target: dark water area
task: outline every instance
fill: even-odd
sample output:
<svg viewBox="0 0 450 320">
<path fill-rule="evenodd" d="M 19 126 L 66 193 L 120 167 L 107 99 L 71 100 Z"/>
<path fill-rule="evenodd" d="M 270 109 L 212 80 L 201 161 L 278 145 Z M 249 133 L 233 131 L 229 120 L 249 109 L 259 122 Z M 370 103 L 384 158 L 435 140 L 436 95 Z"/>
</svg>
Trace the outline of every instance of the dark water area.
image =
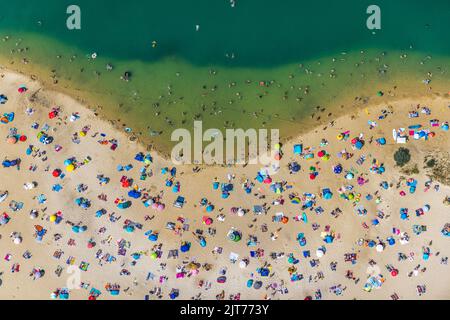
<svg viewBox="0 0 450 320">
<path fill-rule="evenodd" d="M 450 50 L 448 35 L 450 28 L 450 2 L 446 0 L 423 1 L 419 0 L 381 0 L 376 3 L 381 9 L 383 28 L 374 34 L 366 27 L 367 7 L 373 3 L 367 0 L 325 1 L 309 1 L 287 0 L 279 1 L 257 0 L 237 0 L 234 8 L 228 0 L 158 1 L 79 0 L 74 2 L 70 0 L 18 1 L 0 0 L 0 29 L 39 33 L 89 52 L 95 51 L 112 59 L 154 61 L 170 56 L 177 56 L 194 65 L 218 65 L 248 67 L 272 67 L 307 60 L 341 51 L 358 50 L 362 48 L 382 48 L 386 50 L 402 50 L 413 44 L 416 49 L 436 54 L 448 54 Z M 82 19 L 82 30 L 72 31 L 66 28 L 66 9 L 71 3 L 81 7 Z M 157 48 L 152 48 L 152 41 L 157 41 Z"/>
</svg>

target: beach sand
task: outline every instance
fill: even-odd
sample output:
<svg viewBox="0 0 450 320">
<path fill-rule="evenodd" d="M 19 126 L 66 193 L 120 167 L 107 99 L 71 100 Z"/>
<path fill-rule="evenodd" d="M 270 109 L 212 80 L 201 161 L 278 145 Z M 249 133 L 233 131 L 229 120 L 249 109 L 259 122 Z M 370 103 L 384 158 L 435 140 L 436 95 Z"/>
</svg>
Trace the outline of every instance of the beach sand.
<svg viewBox="0 0 450 320">
<path fill-rule="evenodd" d="M 417 166 L 419 173 L 404 174 L 395 164 L 393 155 L 400 146 L 393 141 L 392 130 L 418 124 L 430 129 L 430 120 L 450 121 L 449 95 L 428 96 L 418 99 L 398 99 L 388 104 L 374 105 L 344 116 L 286 143 L 280 171 L 272 177 L 274 182 L 286 181 L 292 188 L 279 195 L 272 192 L 269 186 L 253 180 L 262 166 L 251 165 L 244 167 L 206 167 L 194 174 L 192 166 L 178 166 L 175 180 L 181 183 L 181 193 L 176 195 L 165 183 L 168 176 L 161 173 L 162 168 L 173 168 L 172 163 L 153 152 L 152 176 L 143 181 L 139 180 L 141 164 L 133 159 L 137 153 L 147 151 L 138 143 L 130 142 L 128 136 L 68 96 L 41 88 L 40 84 L 24 76 L 4 70 L 0 82 L 0 93 L 8 97 L 7 103 L 0 106 L 2 113 L 15 111 L 15 121 L 0 125 L 0 141 L 2 160 L 21 159 L 20 168 L 0 168 L 0 191 L 8 191 L 9 196 L 0 206 L 0 213 L 6 212 L 12 220 L 0 227 L 0 299 L 49 299 L 55 290 L 68 287 L 77 271 L 68 274 L 67 260 L 73 256 L 75 269 L 83 262 L 89 263 L 88 271 L 79 271 L 84 288 L 70 290 L 70 299 L 88 299 L 92 287 L 101 290 L 101 299 L 158 299 L 158 294 L 148 294 L 161 287 L 161 299 L 168 299 L 172 289 L 179 289 L 179 299 L 199 298 L 204 299 L 229 298 L 253 299 L 303 299 L 320 291 L 323 299 L 389 299 L 396 293 L 400 299 L 450 299 L 448 265 L 440 260 L 449 255 L 448 237 L 441 234 L 444 225 L 449 222 L 449 206 L 444 204 L 445 197 L 450 195 L 450 186 L 434 180 L 429 188 L 424 187 L 434 169 L 424 169 L 424 158 L 430 155 L 437 160 L 441 179 L 448 179 L 450 142 L 448 132 L 438 127 L 432 129 L 437 135 L 426 140 L 411 140 L 404 146 L 410 150 L 412 158 L 406 169 Z M 113 202 L 120 197 L 127 199 L 130 188 L 123 188 L 119 182 L 124 175 L 134 179 L 134 185 L 154 196 L 161 194 L 166 210 L 159 212 L 143 206 L 142 201 L 133 199 L 131 208 L 121 211 Z M 321 215 L 290 202 L 290 193 L 311 193 L 317 196 L 315 207 L 323 207 Z M 360 204 L 368 211 L 366 216 L 357 216 L 354 203 L 339 197 L 338 189 L 352 184 L 355 194 L 362 193 Z M 382 240 L 392 236 L 396 241 L 395 245 L 386 247 L 383 252 L 357 244 L 359 239 Z M 228 199 L 222 199 L 220 191 L 212 188 L 213 181 L 228 182 L 228 174 L 234 175 L 234 189 Z M 51 145 L 42 145 L 36 137 L 39 131 L 31 128 L 33 122 L 50 125 L 48 134 L 55 138 Z M 363 288 L 372 272 L 383 275 L 385 281 L 381 287 L 366 293 Z M 292 154 L 294 144 L 313 148 L 316 158 L 310 161 Z M 73 172 L 65 172 L 64 160 L 75 157 L 79 161 L 90 157 L 91 161 Z M 14 127 L 29 140 L 12 145 L 5 143 L 9 130 Z M 167 259 L 169 250 L 179 249 L 182 241 L 192 242 L 190 252 L 180 254 L 178 259 Z M 294 273 L 304 276 L 302 280 L 291 282 L 288 257 L 292 252 L 299 262 Z M 356 179 L 350 181 L 333 173 L 333 167 L 340 163 L 345 171 L 353 170 Z M 369 172 L 373 158 L 384 164 L 386 172 L 380 175 Z M 350 141 L 363 133 L 366 143 L 362 150 L 352 150 Z M 178 235 L 165 227 L 169 221 L 182 227 L 181 221 L 190 228 Z M 242 242 L 232 243 L 226 235 L 234 227 L 242 232 Z M 142 229 L 127 234 L 123 229 L 126 219 L 142 225 Z M 113 152 L 108 145 L 98 144 L 103 132 L 107 140 L 117 139 L 120 145 Z M 79 196 L 91 200 L 91 207 L 86 210 L 80 209 L 74 202 Z M 208 245 L 202 249 L 192 233 L 202 229 Z M 91 128 L 78 144 L 72 142 L 73 134 L 82 130 L 86 125 Z M 120 295 L 114 297 L 104 289 L 107 283 L 120 285 Z M 403 177 L 418 180 L 416 193 L 410 194 Z M 409 243 L 401 245 L 393 227 L 410 235 Z M 334 236 L 334 243 L 326 244 L 321 236 L 328 225 Z M 41 243 L 34 236 L 36 224 L 48 230 Z M 253 215 L 252 206 L 265 204 L 269 207 L 267 214 Z M 34 157 L 25 153 L 30 144 L 47 153 Z M 211 214 L 198 204 L 204 197 L 216 207 Z M 318 197 L 323 188 L 329 188 L 334 194 L 333 199 L 327 201 Z M 99 250 L 116 258 L 114 262 L 101 261 L 95 256 Z M 183 195 L 187 202 L 182 210 L 171 206 L 179 195 Z M 45 276 L 35 280 L 29 275 L 33 268 L 45 269 Z M 246 194 L 241 185 L 247 178 L 255 184 L 251 194 Z M 231 207 L 241 207 L 250 211 L 242 217 L 230 214 Z M 289 218 L 289 223 L 273 222 L 273 216 L 281 211 Z M 291 175 L 287 167 L 292 160 L 302 165 L 299 172 Z M 118 254 L 118 243 L 122 238 L 129 242 L 124 256 Z M 7 205 L 13 200 L 24 203 L 21 211 L 13 212 Z M 262 281 L 262 289 L 247 288 L 246 283 L 250 279 Z M 86 232 L 75 234 L 68 222 L 88 227 Z M 355 155 L 350 160 L 338 159 L 337 154 L 344 149 Z M 159 233 L 158 241 L 152 243 L 145 234 L 149 229 Z M 59 211 L 63 214 L 63 221 L 57 225 L 48 218 Z M 263 277 L 256 271 L 270 263 L 270 277 Z M 227 283 L 221 284 L 216 281 L 222 268 L 226 268 Z M 323 149 L 332 157 L 326 162 L 317 158 L 317 152 Z M 420 235 L 413 234 L 413 225 L 424 225 L 428 229 Z M 22 242 L 16 246 L 10 237 L 13 232 L 21 233 Z M 419 218 L 414 211 L 428 204 L 431 209 Z M 344 254 L 357 253 L 356 263 L 345 262 Z M 250 251 L 264 249 L 264 256 L 250 259 Z M 48 114 L 57 106 L 62 108 L 57 118 L 49 119 Z M 409 220 L 400 219 L 400 208 L 409 208 Z M 300 246 L 296 238 L 302 232 L 308 241 L 305 247 Z M 349 141 L 338 141 L 337 135 L 350 130 Z M 245 246 L 250 235 L 258 237 L 255 247 Z M 52 177 L 52 171 L 60 168 L 65 175 L 64 179 Z M 100 186 L 97 175 L 110 177 L 108 185 Z M 201 222 L 204 216 L 210 216 L 214 222 L 209 228 Z M 132 164 L 134 168 L 128 172 L 118 172 L 117 167 Z M 424 247 L 430 248 L 432 254 L 426 262 L 422 257 Z M 294 217 L 305 212 L 309 222 L 295 221 Z M 379 187 L 382 180 L 394 184 L 388 191 Z M 37 182 L 37 188 L 24 191 L 24 183 Z M 370 222 L 377 217 L 377 212 L 385 213 L 376 227 Z M 385 267 L 392 264 L 399 272 L 395 278 Z M 309 179 L 311 165 L 319 174 L 315 181 Z M 421 114 L 418 105 L 431 108 L 431 115 Z M 420 118 L 409 119 L 407 113 L 413 110 L 419 111 Z M 316 249 L 326 246 L 325 256 L 316 258 Z M 387 145 L 377 147 L 375 139 L 386 137 Z M 37 219 L 31 220 L 28 213 L 34 209 L 40 211 Z M 286 203 L 277 207 L 271 203 L 281 196 Z M 229 260 L 230 252 L 240 255 L 234 265 Z M 417 285 L 426 285 L 426 293 L 418 296 Z M 245 258 L 249 259 L 248 267 L 241 269 L 238 263 Z M 74 122 L 69 121 L 69 116 L 78 111 L 80 119 Z M 121 219 L 113 223 L 107 216 L 114 212 Z M 151 255 L 159 247 L 162 257 L 152 260 Z M 81 183 L 89 187 L 81 194 L 75 189 Z M 98 219 L 94 213 L 103 208 L 108 213 Z M 367 159 L 360 167 L 355 161 L 364 154 Z M 368 181 L 361 186 L 355 181 L 360 175 Z M 383 110 L 388 110 L 386 120 L 377 120 Z M 59 193 L 51 190 L 56 183 L 64 187 Z M 412 258 L 398 261 L 399 251 Z M 40 205 L 36 197 L 42 194 L 48 199 Z M 342 211 L 337 218 L 329 213 L 337 208 Z M 377 121 L 377 126 L 369 130 L 368 120 Z M 57 249 L 63 252 L 58 260 L 52 256 Z M 33 255 L 29 260 L 21 256 L 28 250 Z M 16 90 L 24 84 L 28 90 L 21 94 Z M 30 106 L 36 111 L 30 116 L 24 112 Z M 20 264 L 19 272 L 10 272 L 14 264 Z M 214 247 L 223 247 L 222 254 L 213 253 Z M 59 277 L 54 273 L 58 266 L 64 269 Z M 303 257 L 304 250 L 311 250 L 311 258 Z M 222 223 L 216 218 L 222 212 L 226 218 Z M 271 252 L 280 253 L 280 259 L 272 259 Z M 407 276 L 420 264 L 417 275 Z M 107 194 L 107 201 L 98 200 L 100 194 Z M 331 262 L 337 262 L 336 272 L 329 267 Z M 97 244 L 92 248 L 87 247 L 91 238 Z M 348 270 L 352 271 L 354 280 L 346 278 Z M 141 253 L 138 260 L 133 260 L 132 253 Z M 177 268 L 185 276 L 177 280 Z M 327 146 L 320 147 L 322 139 L 329 141 Z M 317 259 L 318 265 L 311 266 L 310 259 Z M 277 240 L 271 240 L 271 233 L 278 233 Z M 122 269 L 128 270 L 130 275 L 120 275 Z M 55 145 L 61 145 L 63 149 L 56 153 Z M 62 236 L 57 242 L 54 237 L 55 233 Z M 369 193 L 374 197 L 370 201 L 365 198 Z M 34 172 L 28 168 L 34 165 L 38 166 Z M 259 200 L 255 193 L 266 196 Z M 208 228 L 214 229 L 212 235 L 208 234 Z M 369 267 L 371 259 L 377 264 Z M 200 289 L 199 281 L 206 283 Z M 148 280 L 149 272 L 155 276 Z"/>
</svg>

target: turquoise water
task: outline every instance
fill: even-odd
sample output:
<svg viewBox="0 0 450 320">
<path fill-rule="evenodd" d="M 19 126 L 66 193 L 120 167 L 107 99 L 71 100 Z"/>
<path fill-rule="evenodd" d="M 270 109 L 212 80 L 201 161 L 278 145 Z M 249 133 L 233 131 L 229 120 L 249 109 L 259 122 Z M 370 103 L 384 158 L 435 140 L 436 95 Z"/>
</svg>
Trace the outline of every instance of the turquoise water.
<svg viewBox="0 0 450 320">
<path fill-rule="evenodd" d="M 173 128 L 182 127 L 192 128 L 193 119 L 202 119 L 206 127 L 270 127 L 282 129 L 282 135 L 287 136 L 307 125 L 317 106 L 332 108 L 343 98 L 360 94 L 375 95 L 378 90 L 386 90 L 402 82 L 402 88 L 427 92 L 421 81 L 429 71 L 433 71 L 433 85 L 437 87 L 449 84 L 445 66 L 449 66 L 450 44 L 447 33 L 450 28 L 450 2 L 446 0 L 423 1 L 383 0 L 377 2 L 382 14 L 382 29 L 373 32 L 366 27 L 366 9 L 373 2 L 364 0 L 330 1 L 292 1 L 237 0 L 234 9 L 227 0 L 165 1 L 132 1 L 80 0 L 82 30 L 71 31 L 66 28 L 66 8 L 76 2 L 63 0 L 19 2 L 0 0 L 0 37 L 9 36 L 9 40 L 0 43 L 0 56 L 14 62 L 13 68 L 29 72 L 37 72 L 47 81 L 53 69 L 58 80 L 57 87 L 87 98 L 90 103 L 102 105 L 105 116 L 117 119 L 141 133 L 146 141 L 166 146 Z M 119 78 L 126 71 L 132 72 L 131 81 L 126 83 Z M 114 66 L 114 71 L 105 71 L 107 62 Z M 20 64 L 23 57 L 32 62 L 28 65 Z M 97 60 L 88 59 L 94 51 L 98 54 Z M 267 86 L 260 86 L 260 81 L 273 82 Z M 406 52 L 408 59 L 398 59 Z M 154 132 L 162 132 L 161 136 L 154 137 Z M 386 73 L 379 73 L 386 66 Z"/>
</svg>

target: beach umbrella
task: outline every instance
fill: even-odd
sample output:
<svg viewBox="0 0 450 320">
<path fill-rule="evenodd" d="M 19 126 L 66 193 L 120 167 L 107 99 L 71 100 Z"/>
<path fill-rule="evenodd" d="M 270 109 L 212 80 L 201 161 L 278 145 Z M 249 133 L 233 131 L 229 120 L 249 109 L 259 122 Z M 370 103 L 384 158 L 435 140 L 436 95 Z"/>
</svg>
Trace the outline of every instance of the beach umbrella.
<svg viewBox="0 0 450 320">
<path fill-rule="evenodd" d="M 329 235 L 327 235 L 326 237 L 325 235 L 324 241 L 327 243 L 333 243 L 334 240 L 333 236 Z"/>
<path fill-rule="evenodd" d="M 22 243 L 22 238 L 18 236 L 16 238 L 15 236 L 13 243 L 14 241 L 14 244 L 18 245 Z"/>
<path fill-rule="evenodd" d="M 208 207 L 207 205 L 206 211 L 208 212 L 212 212 L 214 210 L 214 206 L 213 205 L 209 205 Z"/>
<path fill-rule="evenodd" d="M 303 146 L 301 145 L 295 145 L 294 148 L 294 153 L 295 155 L 299 155 L 301 154 L 303 150 Z"/>
<path fill-rule="evenodd" d="M 332 199 L 333 195 L 334 194 L 329 191 L 327 191 L 323 194 L 323 198 L 327 200 L 328 200 Z"/>
<path fill-rule="evenodd" d="M 282 154 L 279 152 L 278 151 L 275 155 L 274 159 L 277 161 L 280 161 L 282 158 Z"/>
<path fill-rule="evenodd" d="M 380 245 L 379 243 L 376 247 L 376 251 L 379 252 L 383 252 L 385 248 L 385 247 L 384 245 L 380 243 Z"/>
<path fill-rule="evenodd" d="M 23 135 L 21 136 L 20 136 L 19 140 L 20 142 L 24 142 L 27 141 L 27 136 Z"/>
<path fill-rule="evenodd" d="M 58 178 L 61 174 L 62 173 L 60 169 L 55 169 L 52 174 L 54 176 L 52 177 Z"/>
<path fill-rule="evenodd" d="M 396 277 L 398 274 L 399 273 L 397 269 L 393 269 L 391 272 L 391 275 L 394 277 Z"/>
<path fill-rule="evenodd" d="M 226 276 L 221 276 L 217 278 L 217 283 L 222 284 L 226 282 L 227 280 Z"/>
<path fill-rule="evenodd" d="M 204 215 L 203 220 L 202 218 L 204 224 L 208 226 L 213 224 L 213 222 L 212 218 L 205 216 Z"/>
<path fill-rule="evenodd" d="M 112 296 L 118 296 L 120 293 L 120 291 L 118 290 L 111 290 L 110 293 Z"/>
<path fill-rule="evenodd" d="M 118 208 L 121 209 L 126 209 L 130 208 L 132 203 L 130 202 L 132 201 L 125 201 L 127 202 L 122 202 L 117 205 Z"/>
<path fill-rule="evenodd" d="M 73 164 L 73 163 L 72 159 L 66 159 L 64 162 L 64 166 L 66 167 L 72 164 Z"/>
<path fill-rule="evenodd" d="M 290 164 L 289 167 L 291 171 L 296 173 L 296 172 L 300 171 L 301 167 L 297 162 L 294 162 Z"/>
<path fill-rule="evenodd" d="M 75 166 L 72 164 L 71 164 L 67 166 L 66 169 L 67 172 L 73 172 L 75 170 Z"/>
<path fill-rule="evenodd" d="M 335 174 L 341 174 L 343 170 L 343 167 L 340 165 L 338 165 L 334 167 L 333 170 Z"/>
<path fill-rule="evenodd" d="M 158 203 L 157 211 L 161 212 L 164 211 L 165 207 L 165 205 L 160 203 L 159 205 Z"/>
<path fill-rule="evenodd" d="M 326 155 L 326 151 L 319 151 L 318 153 L 318 157 L 321 158 L 325 156 Z"/>
<path fill-rule="evenodd" d="M 260 281 L 256 281 L 254 284 L 254 289 L 258 290 L 262 287 L 263 283 Z"/>
<path fill-rule="evenodd" d="M 240 233 L 241 232 L 235 231 L 231 231 L 228 236 L 230 240 L 234 242 L 238 242 L 241 241 L 242 237 Z"/>
</svg>

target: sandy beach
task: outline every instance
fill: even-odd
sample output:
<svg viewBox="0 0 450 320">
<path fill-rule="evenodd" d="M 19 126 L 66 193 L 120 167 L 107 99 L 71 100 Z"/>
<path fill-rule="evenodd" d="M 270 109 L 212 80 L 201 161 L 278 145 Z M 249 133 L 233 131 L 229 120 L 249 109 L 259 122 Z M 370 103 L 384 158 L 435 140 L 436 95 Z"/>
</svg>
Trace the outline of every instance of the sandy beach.
<svg viewBox="0 0 450 320">
<path fill-rule="evenodd" d="M 0 125 L 1 174 L 0 193 L 8 196 L 0 205 L 0 214 L 4 213 L 0 226 L 0 299 L 155 299 L 363 299 L 449 299 L 448 244 L 449 203 L 450 143 L 448 125 L 450 118 L 450 100 L 448 93 L 367 106 L 336 119 L 284 144 L 280 169 L 270 177 L 263 175 L 264 167 L 253 165 L 242 167 L 210 167 L 178 166 L 175 173 L 172 162 L 146 149 L 77 101 L 63 94 L 47 90 L 28 77 L 1 69 L 0 92 L 6 99 L 0 106 L 1 115 L 14 113 L 14 120 Z M 412 159 L 404 166 L 395 165 L 394 154 L 401 146 L 409 150 Z M 394 142 L 393 131 L 405 128 L 406 144 Z M 187 201 L 181 209 L 172 206 L 180 195 Z M 231 186 L 229 197 L 224 200 L 221 189 Z M 242 239 L 235 242 L 230 239 L 231 229 Z M 132 204 L 126 210 L 118 208 L 119 203 Z M 255 212 L 255 206 L 261 207 L 263 212 Z"/>
</svg>

